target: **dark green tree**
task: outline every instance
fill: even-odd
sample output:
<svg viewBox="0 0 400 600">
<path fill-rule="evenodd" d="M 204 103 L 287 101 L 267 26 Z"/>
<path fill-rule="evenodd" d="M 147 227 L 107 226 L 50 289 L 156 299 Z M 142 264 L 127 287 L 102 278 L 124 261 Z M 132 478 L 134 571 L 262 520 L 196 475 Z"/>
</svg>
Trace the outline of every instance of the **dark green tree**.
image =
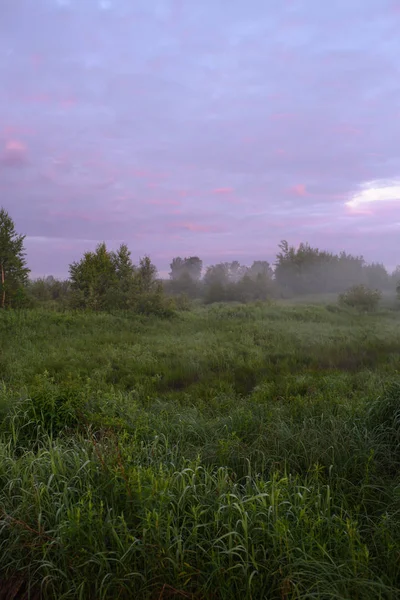
<svg viewBox="0 0 400 600">
<path fill-rule="evenodd" d="M 75 308 L 88 308 L 92 310 L 102 310 L 108 307 L 111 294 L 117 289 L 118 283 L 118 279 L 115 261 L 113 253 L 108 251 L 105 243 L 99 244 L 94 252 L 87 251 L 81 260 L 73 263 L 69 266 L 72 294 L 72 303 Z"/>
<path fill-rule="evenodd" d="M 24 290 L 28 280 L 28 275 L 30 271 L 26 265 L 24 242 L 25 236 L 17 234 L 14 222 L 5 209 L 1 207 L 0 212 L 0 305 L 3 309 L 9 306 L 17 305 L 22 299 L 24 295 Z"/>
<path fill-rule="evenodd" d="M 135 271 L 132 296 L 130 300 L 130 305 L 135 311 L 142 314 L 156 314 L 160 316 L 171 316 L 173 313 L 173 304 L 166 297 L 162 283 L 157 277 L 157 268 L 151 261 L 150 257 L 146 256 L 140 260 L 139 265 Z"/>
<path fill-rule="evenodd" d="M 112 253 L 111 254 L 115 269 L 117 278 L 120 284 L 121 288 L 125 291 L 129 289 L 133 281 L 136 268 L 133 263 L 131 257 L 131 253 L 126 244 L 122 244 L 117 251 Z"/>
</svg>

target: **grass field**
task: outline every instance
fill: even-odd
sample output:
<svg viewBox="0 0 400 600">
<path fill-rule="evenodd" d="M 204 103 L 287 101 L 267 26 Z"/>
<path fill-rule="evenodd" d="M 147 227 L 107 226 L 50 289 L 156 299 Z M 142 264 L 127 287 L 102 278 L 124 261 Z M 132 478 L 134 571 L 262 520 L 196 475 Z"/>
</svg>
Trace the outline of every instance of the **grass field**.
<svg viewBox="0 0 400 600">
<path fill-rule="evenodd" d="M 374 315 L 360 315 L 332 306 L 283 305 L 279 306 L 213 306 L 186 312 L 168 321 L 125 314 L 80 314 L 33 311 L 0 313 L 1 422 L 0 448 L 0 598 L 163 599 L 172 598 L 281 600 L 304 599 L 399 599 L 400 593 L 400 312 L 386 310 Z"/>
</svg>

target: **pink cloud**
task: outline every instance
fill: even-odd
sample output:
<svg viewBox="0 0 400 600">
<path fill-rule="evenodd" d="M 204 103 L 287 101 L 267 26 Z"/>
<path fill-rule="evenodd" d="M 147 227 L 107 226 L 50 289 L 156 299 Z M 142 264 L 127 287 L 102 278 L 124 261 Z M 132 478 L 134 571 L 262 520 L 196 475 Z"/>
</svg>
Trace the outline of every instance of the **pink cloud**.
<svg viewBox="0 0 400 600">
<path fill-rule="evenodd" d="M 20 141 L 15 139 L 10 139 L 5 145 L 3 150 L 2 163 L 11 166 L 21 166 L 25 164 L 27 159 L 27 147 L 24 143 Z"/>
<path fill-rule="evenodd" d="M 36 104 L 48 104 L 52 101 L 50 95 L 46 93 L 39 93 L 28 96 L 25 97 L 25 101 L 29 103 Z"/>
<path fill-rule="evenodd" d="M 400 14 L 400 2 L 396 1 L 392 3 L 391 8 L 392 12 L 399 14 Z"/>
<path fill-rule="evenodd" d="M 74 97 L 72 96 L 59 100 L 60 105 L 64 108 L 71 108 L 77 105 L 77 99 Z"/>
<path fill-rule="evenodd" d="M 6 125 L 5 127 L 4 125 L 2 132 L 6 138 L 22 136 L 31 135 L 35 134 L 36 132 L 34 129 L 30 128 L 12 126 Z"/>
<path fill-rule="evenodd" d="M 302 197 L 307 195 L 306 186 L 303 184 L 297 184 L 292 187 L 288 190 L 298 196 L 302 196 Z"/>
<path fill-rule="evenodd" d="M 345 213 L 349 215 L 359 216 L 362 215 L 366 215 L 370 216 L 374 214 L 372 210 L 370 208 L 366 207 L 359 206 L 359 207 L 346 206 L 345 209 Z"/>
<path fill-rule="evenodd" d="M 250 145 L 254 143 L 255 142 L 255 138 L 251 136 L 244 136 L 242 139 L 242 143 L 246 145 Z"/>
<path fill-rule="evenodd" d="M 213 193 L 216 194 L 229 194 L 234 192 L 234 189 L 230 187 L 219 187 L 221 188 L 217 188 L 213 189 Z"/>
</svg>

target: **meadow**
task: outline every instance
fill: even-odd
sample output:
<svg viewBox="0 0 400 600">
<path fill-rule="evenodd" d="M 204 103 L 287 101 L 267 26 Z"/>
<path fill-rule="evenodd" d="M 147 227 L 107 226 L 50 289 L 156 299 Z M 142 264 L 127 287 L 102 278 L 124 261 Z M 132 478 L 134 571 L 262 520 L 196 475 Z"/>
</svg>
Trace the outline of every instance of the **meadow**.
<svg viewBox="0 0 400 600">
<path fill-rule="evenodd" d="M 258 304 L 250 305 L 216 305 L 194 308 L 167 320 L 121 312 L 96 314 L 37 310 L 3 311 L 0 315 L 0 413 L 0 598 L 115 599 L 143 599 L 340 600 L 395 600 L 400 597 L 400 312 L 385 308 L 373 314 L 361 314 L 333 305 Z"/>
</svg>

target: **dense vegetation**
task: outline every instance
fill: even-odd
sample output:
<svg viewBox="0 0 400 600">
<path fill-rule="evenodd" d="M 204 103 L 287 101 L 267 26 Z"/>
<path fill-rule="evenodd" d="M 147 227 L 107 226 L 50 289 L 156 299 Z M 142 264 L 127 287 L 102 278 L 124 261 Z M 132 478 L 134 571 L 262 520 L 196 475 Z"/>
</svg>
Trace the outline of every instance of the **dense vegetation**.
<svg viewBox="0 0 400 600">
<path fill-rule="evenodd" d="M 33 310 L 0 312 L 1 357 L 0 506 L 0 574 L 3 597 L 23 597 L 29 588 L 32 598 L 98 598 L 327 599 L 397 599 L 400 593 L 400 389 L 399 380 L 400 324 L 398 312 L 385 309 L 366 315 L 341 306 L 275 306 L 261 305 L 220 305 L 188 311 L 169 319 L 141 316 L 129 311 L 111 314 Z"/>
<path fill-rule="evenodd" d="M 161 282 L 149 256 L 134 265 L 126 244 L 111 252 L 104 243 L 69 266 L 69 279 L 61 282 L 51 277 L 29 281 L 23 240 L 6 211 L 0 210 L 0 319 L 0 599 L 155 599 L 180 598 L 228 600 L 378 599 L 395 600 L 400 596 L 400 319 L 394 290 L 400 295 L 400 268 L 390 275 L 384 267 L 344 253 L 336 255 L 302 244 L 296 249 L 282 242 L 274 267 L 262 259 L 247 267 L 236 261 L 206 267 L 198 257 L 173 258 L 169 282 Z M 307 305 L 308 293 L 326 303 Z"/>
</svg>

